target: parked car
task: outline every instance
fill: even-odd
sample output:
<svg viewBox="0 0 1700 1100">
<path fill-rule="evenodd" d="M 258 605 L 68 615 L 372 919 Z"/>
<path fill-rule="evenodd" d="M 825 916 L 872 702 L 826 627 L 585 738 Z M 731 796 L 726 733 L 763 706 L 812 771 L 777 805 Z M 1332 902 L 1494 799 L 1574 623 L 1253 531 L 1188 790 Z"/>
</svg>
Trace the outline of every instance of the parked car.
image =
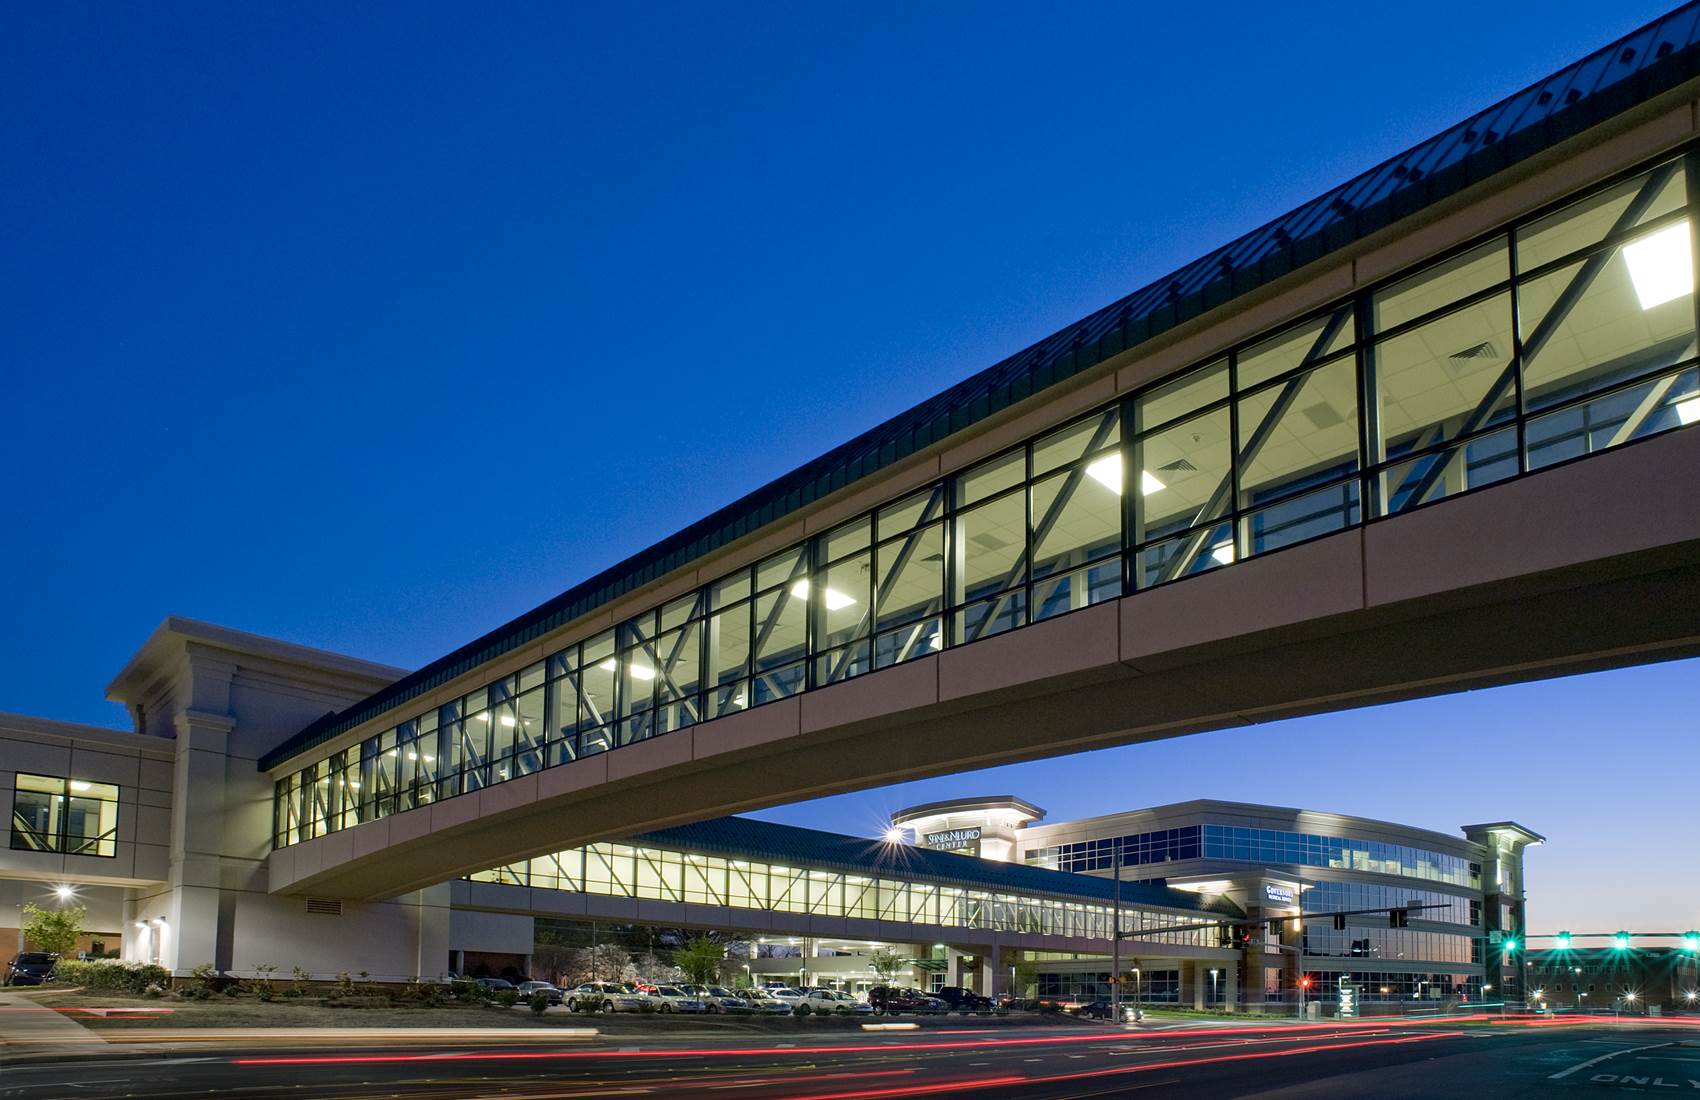
<svg viewBox="0 0 1700 1100">
<path fill-rule="evenodd" d="M 705 1001 L 701 998 L 675 986 L 662 985 L 655 988 L 654 992 L 648 994 L 651 1003 L 659 1012 L 702 1013 L 708 1010 Z"/>
<path fill-rule="evenodd" d="M 570 1011 L 590 1010 L 615 1011 L 615 999 L 629 996 L 626 990 L 616 983 L 602 982 L 585 982 L 567 992 L 565 1002 Z"/>
<path fill-rule="evenodd" d="M 935 1014 L 947 1012 L 950 1008 L 944 1001 L 923 993 L 919 989 L 890 986 L 873 986 L 869 992 L 869 1003 L 876 1012 L 896 1015 L 907 1012 L 918 1014 Z"/>
<path fill-rule="evenodd" d="M 841 991 L 822 988 L 815 988 L 808 991 L 803 1001 L 813 1012 L 843 1015 L 870 1015 L 873 1011 L 872 1007 Z"/>
<path fill-rule="evenodd" d="M 952 1011 L 973 1011 L 988 1010 L 994 1007 L 990 999 L 964 987 L 951 987 L 947 986 L 934 991 L 933 996 L 949 1005 Z"/>
<path fill-rule="evenodd" d="M 794 1011 L 794 1001 L 775 997 L 771 991 L 764 989 L 753 989 L 748 991 L 747 1006 L 759 1014 L 779 1015 L 790 1014 Z"/>
<path fill-rule="evenodd" d="M 22 952 L 9 964 L 5 976 L 5 985 L 41 985 L 53 981 L 56 975 L 56 966 L 59 958 L 57 954 L 42 952 Z"/>
<path fill-rule="evenodd" d="M 794 1008 L 803 1001 L 806 995 L 803 991 L 792 987 L 769 988 L 767 992 L 772 996 L 787 1003 Z"/>
<path fill-rule="evenodd" d="M 522 1000 L 528 1001 L 539 992 L 545 994 L 548 1005 L 558 1005 L 563 1003 L 564 994 L 562 990 L 547 981 L 533 981 L 521 982 L 517 988 Z"/>
<path fill-rule="evenodd" d="M 492 991 L 511 990 L 516 988 L 513 983 L 505 979 L 497 977 L 480 977 L 473 980 L 475 984 L 485 989 Z"/>
<path fill-rule="evenodd" d="M 680 985 L 678 988 L 703 1000 L 707 1012 L 714 1013 L 749 1007 L 745 999 L 727 988 L 715 985 L 692 985 Z"/>
</svg>

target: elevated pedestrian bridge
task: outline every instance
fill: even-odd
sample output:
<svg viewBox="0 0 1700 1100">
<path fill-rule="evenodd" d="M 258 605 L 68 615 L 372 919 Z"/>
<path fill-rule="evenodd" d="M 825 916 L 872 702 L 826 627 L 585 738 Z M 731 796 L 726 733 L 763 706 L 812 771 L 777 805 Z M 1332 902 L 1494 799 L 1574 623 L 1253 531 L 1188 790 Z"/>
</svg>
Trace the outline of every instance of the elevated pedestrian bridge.
<svg viewBox="0 0 1700 1100">
<path fill-rule="evenodd" d="M 1700 351 L 1696 344 L 1695 248 L 1700 22 L 1691 6 L 1541 82 L 858 438 L 480 639 L 282 741 L 258 765 L 275 786 L 270 891 L 375 900 L 505 863 L 705 818 L 902 780 L 1363 705 L 1700 654 Z M 1383 745 L 1366 729 L 1366 760 L 1389 762 L 1421 745 Z"/>
</svg>

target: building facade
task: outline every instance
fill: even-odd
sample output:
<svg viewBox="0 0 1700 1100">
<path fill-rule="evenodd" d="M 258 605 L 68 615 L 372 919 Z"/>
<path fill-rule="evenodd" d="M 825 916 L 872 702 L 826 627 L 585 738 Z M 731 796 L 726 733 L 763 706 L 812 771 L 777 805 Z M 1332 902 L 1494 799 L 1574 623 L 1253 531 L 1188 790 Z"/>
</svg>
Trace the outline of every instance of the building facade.
<svg viewBox="0 0 1700 1100">
<path fill-rule="evenodd" d="M 441 972 L 454 951 L 525 952 L 525 916 L 458 910 L 451 894 L 461 876 L 695 819 L 714 818 L 793 797 L 1294 713 L 1695 651 L 1686 595 L 1700 588 L 1693 473 L 1700 463 L 1700 365 L 1693 263 L 1700 154 L 1700 8 L 1689 4 L 951 388 L 420 669 L 402 670 L 179 618 L 166 621 L 107 688 L 133 719 L 129 734 L 7 717 L 0 777 L 12 802 L 0 858 L 1 905 L 72 887 L 129 958 L 244 974 L 268 964 L 400 978 Z M 1215 873 L 1207 852 L 1268 831 L 1298 893 L 1376 886 L 1481 900 L 1483 928 L 1519 926 L 1518 827 L 1483 825 L 1457 845 L 1388 833 L 1336 838 L 1421 849 L 1413 869 L 1480 863 L 1479 884 L 1402 874 L 1404 855 L 1367 854 L 1354 882 L 1313 861 L 1310 825 L 1252 813 L 1250 820 L 1129 824 L 1121 837 L 1199 827 L 1197 874 Z M 1391 976 L 1400 950 L 1458 992 L 1472 976 L 1438 921 L 1434 941 L 1319 936 L 1304 965 L 1326 975 L 1366 957 Z M 974 836 L 948 816 L 929 832 L 958 851 L 1002 858 L 1025 832 L 1018 807 Z M 1287 967 L 1242 962 L 1246 978 L 1278 993 Z M 1505 632 L 1508 605 L 1538 624 Z M 1483 971 L 1482 993 L 1517 979 Z"/>
<path fill-rule="evenodd" d="M 1226 1002 L 1237 987 L 1241 1004 L 1294 1003 L 1304 993 L 1321 1000 L 1334 999 L 1344 978 L 1360 1003 L 1447 1003 L 1522 998 L 1521 957 L 1506 958 L 1495 944 L 1524 931 L 1523 851 L 1544 838 L 1512 822 L 1465 826 L 1459 836 L 1327 812 L 1201 800 L 1070 822 L 1044 823 L 1030 802 L 971 799 L 912 808 L 893 816 L 920 844 L 952 842 L 980 831 L 1008 830 L 1013 843 L 1008 858 L 1036 867 L 1104 877 L 1120 872 L 1124 882 L 1204 891 L 1231 901 L 1246 914 L 1232 979 L 1218 973 L 1207 1001 Z M 1197 978 L 1144 958 L 1133 948 L 1128 964 L 1155 980 L 1147 997 L 1158 1002 L 1179 1000 Z M 1059 969 L 1046 981 L 1067 983 L 1067 971 Z"/>
<path fill-rule="evenodd" d="M 1700 953 L 1691 947 L 1637 947 L 1630 941 L 1623 946 L 1532 949 L 1524 963 L 1530 1004 L 1558 1011 L 1597 1013 L 1642 1014 L 1694 1013 L 1700 1006 Z"/>
</svg>

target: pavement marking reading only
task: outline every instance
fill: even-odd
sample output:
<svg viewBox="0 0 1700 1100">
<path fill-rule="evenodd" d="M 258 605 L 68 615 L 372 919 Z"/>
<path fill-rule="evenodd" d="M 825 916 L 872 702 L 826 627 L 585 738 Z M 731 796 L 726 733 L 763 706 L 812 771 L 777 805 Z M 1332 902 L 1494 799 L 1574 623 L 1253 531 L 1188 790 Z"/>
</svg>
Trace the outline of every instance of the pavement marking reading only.
<svg viewBox="0 0 1700 1100">
<path fill-rule="evenodd" d="M 1604 1061 L 1626 1054 L 1679 1045 L 1680 1041 L 1673 1041 L 1664 1043 L 1622 1049 L 1606 1053 L 1578 1064 L 1549 1076 L 1549 1080 L 1559 1080 Z"/>
</svg>

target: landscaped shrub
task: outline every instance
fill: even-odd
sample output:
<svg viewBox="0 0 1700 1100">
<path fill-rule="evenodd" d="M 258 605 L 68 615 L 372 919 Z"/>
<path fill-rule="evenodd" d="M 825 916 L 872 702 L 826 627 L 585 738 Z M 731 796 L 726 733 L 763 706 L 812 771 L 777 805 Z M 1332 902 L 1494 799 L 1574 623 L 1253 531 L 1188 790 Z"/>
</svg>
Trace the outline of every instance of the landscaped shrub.
<svg viewBox="0 0 1700 1100">
<path fill-rule="evenodd" d="M 534 1015 L 542 1016 L 549 1006 L 549 998 L 546 992 L 539 991 L 532 994 L 529 1000 L 529 1008 Z"/>
<path fill-rule="evenodd" d="M 512 1007 L 517 1004 L 520 995 L 517 989 L 501 989 L 495 991 L 494 1001 L 502 1007 Z"/>
<path fill-rule="evenodd" d="M 171 983 L 171 973 L 163 967 L 152 965 L 127 964 L 116 961 L 95 961 L 61 960 L 56 967 L 58 981 L 89 988 L 141 994 L 151 985 L 158 985 L 162 992 Z"/>
</svg>

